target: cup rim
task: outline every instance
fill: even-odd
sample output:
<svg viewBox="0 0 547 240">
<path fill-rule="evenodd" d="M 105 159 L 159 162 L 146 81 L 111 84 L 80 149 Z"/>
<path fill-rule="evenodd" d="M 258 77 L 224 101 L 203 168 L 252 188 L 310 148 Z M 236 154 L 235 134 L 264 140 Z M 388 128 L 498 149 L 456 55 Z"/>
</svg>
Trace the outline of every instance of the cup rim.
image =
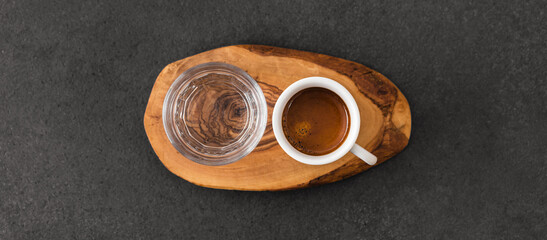
<svg viewBox="0 0 547 240">
<path fill-rule="evenodd" d="M 272 125 L 274 134 L 281 148 L 292 158 L 300 162 L 311 165 L 321 165 L 331 163 L 341 158 L 349 152 L 355 143 L 357 139 L 360 127 L 360 113 L 356 101 L 348 90 L 338 82 L 328 78 L 315 76 L 301 79 L 293 83 L 282 92 L 275 104 L 272 116 Z M 319 87 L 327 89 L 337 94 L 344 102 L 348 109 L 350 120 L 350 128 L 343 144 L 334 151 L 324 155 L 316 156 L 303 153 L 294 148 L 287 140 L 282 128 L 282 117 L 283 111 L 290 98 L 300 91 L 311 87 Z"/>
</svg>

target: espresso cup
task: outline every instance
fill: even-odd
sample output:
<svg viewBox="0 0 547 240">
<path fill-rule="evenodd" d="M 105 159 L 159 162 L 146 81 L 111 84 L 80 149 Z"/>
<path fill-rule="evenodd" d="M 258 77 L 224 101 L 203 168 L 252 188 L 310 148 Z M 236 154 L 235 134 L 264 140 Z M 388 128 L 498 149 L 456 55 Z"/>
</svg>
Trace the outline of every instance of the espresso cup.
<svg viewBox="0 0 547 240">
<path fill-rule="evenodd" d="M 360 112 L 355 100 L 349 91 L 336 81 L 322 77 L 309 77 L 299 80 L 292 84 L 282 92 L 277 101 L 274 108 L 272 118 L 272 123 L 274 134 L 281 148 L 292 158 L 302 163 L 312 165 L 321 165 L 331 163 L 341 158 L 350 151 L 359 158 L 369 165 L 374 165 L 377 161 L 377 157 L 372 154 L 356 143 L 361 124 Z M 309 155 L 301 152 L 292 146 L 284 132 L 282 124 L 284 110 L 291 97 L 303 90 L 316 87 L 323 88 L 331 91 L 339 96 L 343 101 L 347 108 L 350 122 L 346 137 L 342 144 L 332 152 L 322 155 Z"/>
</svg>

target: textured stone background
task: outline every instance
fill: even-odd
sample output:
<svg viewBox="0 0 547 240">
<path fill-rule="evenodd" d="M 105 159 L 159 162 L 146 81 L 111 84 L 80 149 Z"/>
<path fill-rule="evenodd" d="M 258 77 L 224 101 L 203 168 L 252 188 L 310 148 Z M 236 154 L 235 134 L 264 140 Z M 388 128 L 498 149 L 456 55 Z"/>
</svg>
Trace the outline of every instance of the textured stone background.
<svg viewBox="0 0 547 240">
<path fill-rule="evenodd" d="M 0 1 L 0 172 L 0 239 L 308 239 L 539 239 L 547 236 L 547 5 L 545 1 L 335 1 L 79 1 Z M 155 77 L 170 62 L 217 47 L 241 43 L 264 44 L 322 53 L 355 61 L 373 68 L 387 76 L 403 91 L 411 105 L 413 121 L 411 142 L 405 151 L 378 167 L 343 181 L 310 189 L 282 192 L 242 192 L 207 189 L 193 185 L 173 175 L 161 164 L 148 142 L 143 127 L 143 115 Z"/>
</svg>

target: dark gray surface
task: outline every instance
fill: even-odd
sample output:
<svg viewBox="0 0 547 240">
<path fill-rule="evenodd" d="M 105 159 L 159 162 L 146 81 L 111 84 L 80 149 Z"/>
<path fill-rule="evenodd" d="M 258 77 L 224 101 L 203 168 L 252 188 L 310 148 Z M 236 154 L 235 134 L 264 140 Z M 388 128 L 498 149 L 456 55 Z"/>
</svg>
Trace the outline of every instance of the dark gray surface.
<svg viewBox="0 0 547 240">
<path fill-rule="evenodd" d="M 537 1 L 443 2 L 385 1 L 365 2 L 330 1 L 204 2 L 151 1 L 147 2 L 111 1 L 82 1 L 78 3 L 59 1 L 4 1 L 0 2 L 0 226 L 0 239 L 195 239 L 241 238 L 246 239 L 537 239 L 547 236 L 547 106 L 547 3 Z M 217 47 L 241 43 L 264 44 L 323 53 L 363 63 L 386 75 L 400 88 L 410 102 L 413 120 L 412 138 L 406 150 L 382 165 L 344 181 L 308 189 L 283 192 L 244 192 L 207 189 L 193 185 L 173 175 L 162 165 L 149 144 L 143 128 L 143 116 L 148 98 L 157 74 L 170 62 Z"/>
</svg>

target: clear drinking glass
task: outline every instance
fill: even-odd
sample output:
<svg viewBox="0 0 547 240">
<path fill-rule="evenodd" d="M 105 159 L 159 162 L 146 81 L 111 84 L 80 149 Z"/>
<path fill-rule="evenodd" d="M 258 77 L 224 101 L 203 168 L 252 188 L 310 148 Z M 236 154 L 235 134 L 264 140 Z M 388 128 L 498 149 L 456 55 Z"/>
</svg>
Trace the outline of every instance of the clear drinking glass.
<svg viewBox="0 0 547 240">
<path fill-rule="evenodd" d="M 185 157 L 197 163 L 208 165 L 225 165 L 236 161 L 247 155 L 256 147 L 264 133 L 267 121 L 267 107 L 264 95 L 256 81 L 243 70 L 232 65 L 216 62 L 211 62 L 192 67 L 180 75 L 169 88 L 163 104 L 163 122 L 166 133 L 173 146 Z"/>
</svg>

